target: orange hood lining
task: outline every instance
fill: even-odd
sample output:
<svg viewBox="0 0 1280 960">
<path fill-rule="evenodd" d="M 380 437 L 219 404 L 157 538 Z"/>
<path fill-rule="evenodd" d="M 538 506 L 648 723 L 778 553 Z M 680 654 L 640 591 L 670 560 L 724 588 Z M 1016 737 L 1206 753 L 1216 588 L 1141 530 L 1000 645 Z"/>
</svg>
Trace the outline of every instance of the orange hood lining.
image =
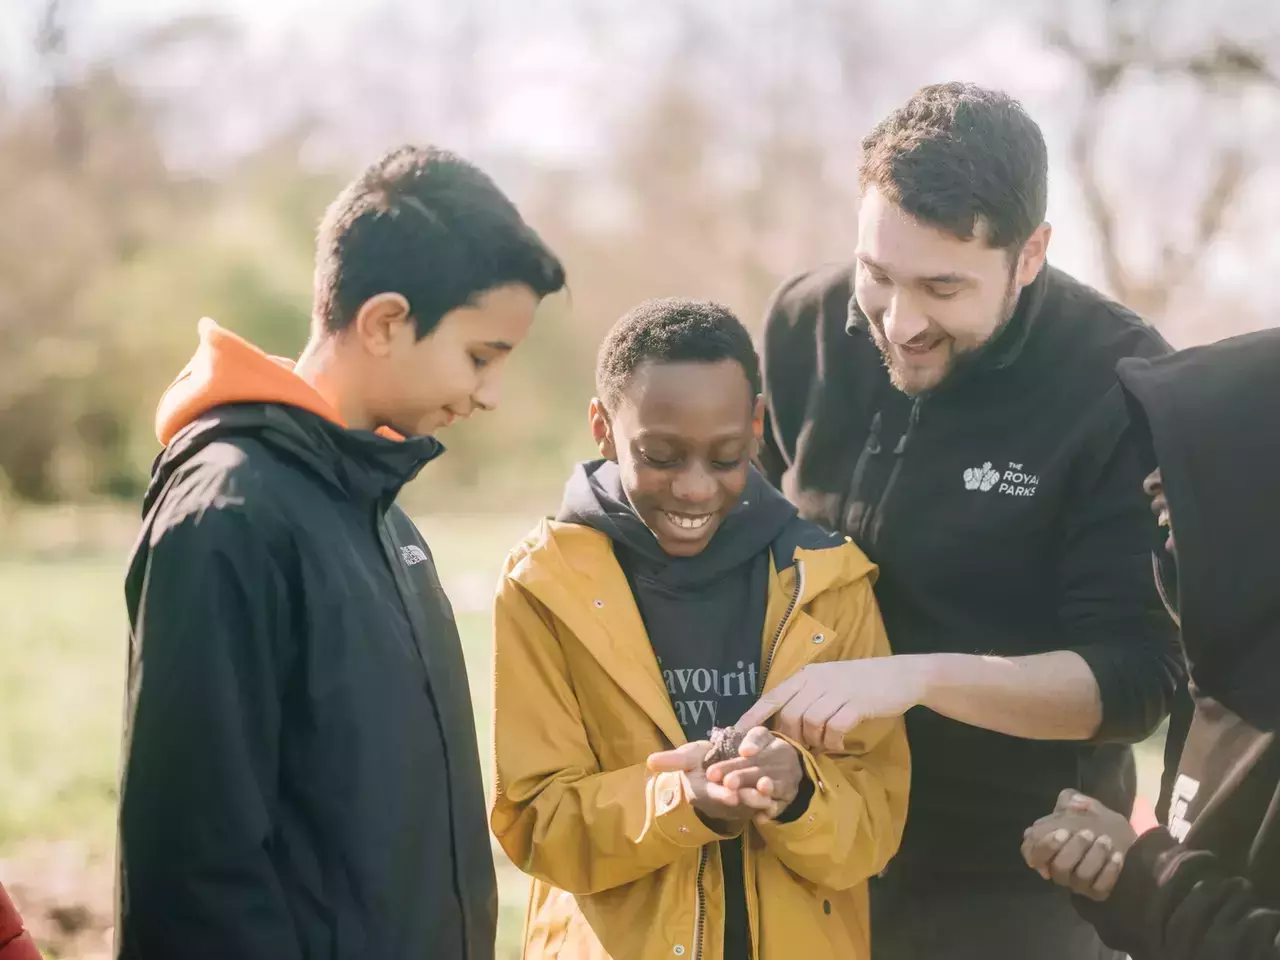
<svg viewBox="0 0 1280 960">
<path fill-rule="evenodd" d="M 209 317 L 199 322 L 200 343 L 194 355 L 163 395 L 157 409 L 155 427 L 157 439 L 166 446 L 178 432 L 215 407 L 235 403 L 273 403 L 298 407 L 345 428 L 347 424 L 338 411 L 318 390 L 294 372 L 294 362 L 286 358 L 272 356 L 241 337 L 221 327 Z M 377 432 L 390 439 L 404 439 L 393 431 L 383 428 Z"/>
</svg>

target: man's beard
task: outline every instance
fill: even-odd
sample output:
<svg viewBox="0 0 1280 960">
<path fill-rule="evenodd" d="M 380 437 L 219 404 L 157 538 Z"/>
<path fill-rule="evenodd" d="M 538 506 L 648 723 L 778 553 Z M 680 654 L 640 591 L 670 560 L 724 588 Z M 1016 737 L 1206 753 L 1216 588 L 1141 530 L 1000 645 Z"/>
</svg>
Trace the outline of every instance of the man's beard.
<svg viewBox="0 0 1280 960">
<path fill-rule="evenodd" d="M 897 363 L 891 351 L 891 346 L 883 330 L 881 323 L 868 317 L 868 329 L 873 341 L 878 349 L 893 386 L 909 396 L 921 396 L 936 390 L 965 371 L 975 366 L 985 355 L 987 347 L 995 341 L 1011 321 L 1016 311 L 1020 293 L 1016 280 L 1016 264 L 1010 272 L 1009 281 L 1000 308 L 1000 319 L 991 332 L 981 343 L 962 347 L 954 338 L 948 337 L 947 341 L 951 354 L 940 376 L 929 385 L 921 387 L 911 382 L 902 366 Z"/>
</svg>

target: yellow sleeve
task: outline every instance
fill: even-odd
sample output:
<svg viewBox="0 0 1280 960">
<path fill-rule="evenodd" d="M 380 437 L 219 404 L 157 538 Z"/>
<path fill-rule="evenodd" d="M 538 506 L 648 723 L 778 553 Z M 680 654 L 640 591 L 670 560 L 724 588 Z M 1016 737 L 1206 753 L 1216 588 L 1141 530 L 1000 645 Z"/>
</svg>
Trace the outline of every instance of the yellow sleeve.
<svg viewBox="0 0 1280 960">
<path fill-rule="evenodd" d="M 906 819 L 911 765 L 903 719 L 895 718 L 867 721 L 850 732 L 841 753 L 817 755 L 788 739 L 799 751 L 814 788 L 807 810 L 789 824 L 772 821 L 758 828 L 767 845 L 783 864 L 803 878 L 832 889 L 847 889 L 881 872 L 898 849 Z M 845 660 L 889 655 L 890 651 L 879 609 L 869 580 L 862 580 L 840 590 L 835 630 L 840 645 L 832 660 Z"/>
<path fill-rule="evenodd" d="M 495 698 L 494 702 L 495 794 L 490 820 L 491 828 L 508 857 L 523 871 L 572 894 L 591 894 L 625 884 L 665 866 L 708 843 L 728 838 L 704 824 L 691 804 L 680 773 L 651 774 L 643 763 L 602 772 L 589 744 L 551 613 L 514 581 L 504 576 L 495 604 Z"/>
</svg>

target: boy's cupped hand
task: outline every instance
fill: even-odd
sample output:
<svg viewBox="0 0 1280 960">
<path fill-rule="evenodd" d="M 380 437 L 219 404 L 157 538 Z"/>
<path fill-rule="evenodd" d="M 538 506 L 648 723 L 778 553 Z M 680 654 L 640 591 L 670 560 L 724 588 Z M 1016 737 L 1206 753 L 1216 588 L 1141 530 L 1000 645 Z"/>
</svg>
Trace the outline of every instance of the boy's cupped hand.
<svg viewBox="0 0 1280 960">
<path fill-rule="evenodd" d="M 648 759 L 648 768 L 655 772 L 682 772 L 693 804 L 704 816 L 727 821 L 753 819 L 758 823 L 766 823 L 781 814 L 796 797 L 805 774 L 800 756 L 796 748 L 764 727 L 755 727 L 747 733 L 739 749 L 739 757 L 717 763 L 704 770 L 703 761 L 711 745 L 705 740 L 693 742 L 671 750 L 653 754 Z"/>
</svg>

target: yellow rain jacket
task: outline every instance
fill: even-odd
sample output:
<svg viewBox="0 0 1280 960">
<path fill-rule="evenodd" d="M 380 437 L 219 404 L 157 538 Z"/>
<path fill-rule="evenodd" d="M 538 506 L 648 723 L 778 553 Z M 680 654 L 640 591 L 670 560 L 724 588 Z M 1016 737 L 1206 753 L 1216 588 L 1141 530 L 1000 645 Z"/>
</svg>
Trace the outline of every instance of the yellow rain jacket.
<svg viewBox="0 0 1280 960">
<path fill-rule="evenodd" d="M 728 838 L 705 825 L 688 800 L 680 773 L 651 774 L 645 766 L 648 755 L 685 742 L 627 580 L 605 534 L 586 526 L 545 521 L 508 556 L 495 605 L 495 721 L 496 787 L 490 826 L 514 864 L 535 878 L 526 921 L 524 957 L 587 960 L 722 960 L 724 919 L 723 880 L 718 841 Z M 909 758 L 903 722 L 898 719 L 868 722 L 850 733 L 842 753 L 817 756 L 802 749 L 803 762 L 816 787 L 807 810 L 794 822 L 741 827 L 749 926 L 756 960 L 866 960 L 870 954 L 866 879 L 881 871 L 898 848 L 907 810 Z M 853 543 L 846 542 L 821 550 L 795 549 L 793 562 L 773 563 L 761 655 L 763 692 L 812 662 L 888 655 L 889 650 L 872 587 L 876 569 Z"/>
</svg>

